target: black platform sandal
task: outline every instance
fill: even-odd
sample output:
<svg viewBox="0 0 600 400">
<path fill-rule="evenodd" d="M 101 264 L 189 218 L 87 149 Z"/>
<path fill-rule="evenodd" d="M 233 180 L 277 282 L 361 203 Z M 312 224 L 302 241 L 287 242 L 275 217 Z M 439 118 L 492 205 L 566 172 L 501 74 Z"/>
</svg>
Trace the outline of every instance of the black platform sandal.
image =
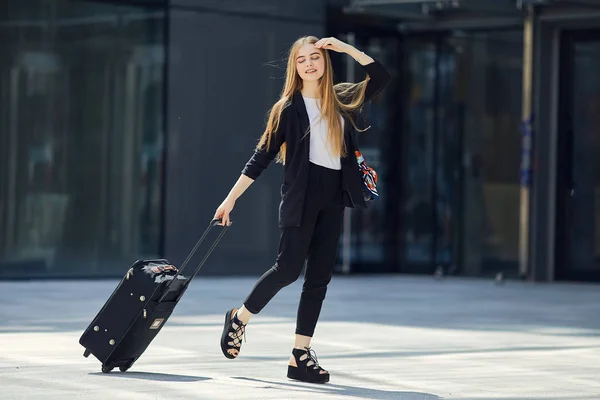
<svg viewBox="0 0 600 400">
<path fill-rule="evenodd" d="M 245 329 L 246 325 L 239 320 L 235 314 L 238 309 L 230 309 L 225 316 L 225 321 L 220 343 L 223 354 L 229 359 L 235 359 L 239 354 L 243 337 L 245 341 Z M 228 350 L 237 350 L 237 355 L 233 355 L 228 352 Z"/>
<path fill-rule="evenodd" d="M 288 378 L 304 382 L 313 383 L 324 383 L 329 382 L 330 376 L 329 372 L 321 373 L 324 369 L 319 366 L 315 352 L 309 347 L 305 347 L 305 349 L 298 349 L 294 348 L 292 351 L 297 366 L 295 367 L 288 364 Z"/>
</svg>

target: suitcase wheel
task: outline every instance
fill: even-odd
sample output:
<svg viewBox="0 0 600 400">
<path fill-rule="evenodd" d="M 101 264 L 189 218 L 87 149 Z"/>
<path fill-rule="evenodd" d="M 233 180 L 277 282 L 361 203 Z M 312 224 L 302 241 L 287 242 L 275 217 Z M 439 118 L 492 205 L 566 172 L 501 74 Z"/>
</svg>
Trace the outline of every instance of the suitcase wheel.
<svg viewBox="0 0 600 400">
<path fill-rule="evenodd" d="M 127 363 L 127 364 L 119 366 L 119 370 L 122 372 L 125 372 L 130 369 L 133 364 L 135 360 L 132 361 Z"/>
<path fill-rule="evenodd" d="M 104 365 L 102 365 L 101 370 L 104 373 L 110 373 L 113 369 L 115 367 Z"/>
<path fill-rule="evenodd" d="M 86 349 L 83 354 L 83 356 L 87 358 L 92 353 L 87 349 Z"/>
</svg>

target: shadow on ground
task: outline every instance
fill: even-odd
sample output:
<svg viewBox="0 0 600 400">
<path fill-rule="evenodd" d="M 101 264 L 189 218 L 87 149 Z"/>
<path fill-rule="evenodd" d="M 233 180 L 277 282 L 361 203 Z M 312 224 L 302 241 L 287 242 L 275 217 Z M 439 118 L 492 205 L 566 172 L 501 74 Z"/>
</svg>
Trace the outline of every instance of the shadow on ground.
<svg viewBox="0 0 600 400">
<path fill-rule="evenodd" d="M 141 372 L 132 371 L 130 372 L 117 372 L 115 371 L 108 374 L 100 372 L 92 372 L 88 375 L 99 375 L 116 378 L 121 378 L 136 379 L 157 381 L 178 382 L 194 382 L 210 380 L 213 378 L 186 375 L 168 374 L 161 373 Z"/>
<path fill-rule="evenodd" d="M 340 385 L 329 383 L 320 385 L 318 384 L 309 384 L 286 382 L 271 381 L 244 377 L 231 377 L 234 379 L 244 380 L 259 383 L 268 384 L 262 389 L 275 389 L 284 390 L 305 391 L 309 393 L 319 393 L 331 395 L 338 395 L 362 398 L 376 400 L 442 400 L 442 398 L 436 395 L 419 392 L 399 391 L 393 391 L 365 388 L 357 386 Z"/>
<path fill-rule="evenodd" d="M 518 346 L 495 348 L 488 348 L 457 350 L 435 351 L 398 351 L 364 352 L 358 352 L 346 354 L 329 355 L 329 358 L 343 359 L 366 358 L 385 358 L 434 356 L 462 354 L 482 354 L 512 352 L 523 352 L 541 351 L 539 352 L 562 350 L 573 350 L 596 349 L 600 346 L 526 346 L 516 347 Z M 245 358 L 255 361 L 277 361 L 282 358 L 279 356 L 255 356 L 249 355 Z"/>
<path fill-rule="evenodd" d="M 355 322 L 396 326 L 459 330 L 533 332 L 537 334 L 584 337 L 594 337 L 600 334 L 600 292 L 597 285 L 559 284 L 537 284 L 510 282 L 496 287 L 491 281 L 455 278 L 438 281 L 430 279 L 405 276 L 362 276 L 342 277 L 336 276 L 329 289 L 320 318 L 320 322 Z M 6 306 L 0 310 L 0 333 L 76 331 L 83 332 L 113 291 L 118 281 L 81 281 L 68 286 L 62 282 L 0 283 L 0 303 Z M 168 327 L 195 325 L 176 321 L 178 317 L 191 317 L 220 314 L 233 306 L 237 306 L 255 283 L 256 278 L 203 278 L 194 281 L 169 321 Z M 294 323 L 303 279 L 299 280 L 277 294 L 263 315 L 280 318 L 282 322 Z M 262 318 L 256 318 L 252 324 L 260 323 Z M 205 326 L 210 323 L 201 323 L 194 326 Z"/>
</svg>

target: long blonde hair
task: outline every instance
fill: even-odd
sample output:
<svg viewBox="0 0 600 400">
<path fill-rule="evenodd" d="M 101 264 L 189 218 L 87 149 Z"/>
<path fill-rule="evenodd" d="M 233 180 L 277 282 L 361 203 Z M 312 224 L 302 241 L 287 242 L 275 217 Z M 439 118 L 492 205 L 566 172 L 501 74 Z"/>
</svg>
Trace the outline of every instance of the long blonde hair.
<svg viewBox="0 0 600 400">
<path fill-rule="evenodd" d="M 328 129 L 327 140 L 335 156 L 346 157 L 346 151 L 340 115 L 346 116 L 354 127 L 358 129 L 350 116 L 351 113 L 361 108 L 363 104 L 368 77 L 359 83 L 341 83 L 334 86 L 333 81 L 333 74 L 330 58 L 327 51 L 320 49 L 325 61 L 325 71 L 319 82 L 319 94 L 322 117 L 327 121 Z M 266 126 L 257 146 L 257 149 L 268 148 L 279 127 L 282 112 L 286 103 L 291 100 L 294 94 L 302 88 L 303 81 L 299 76 L 296 69 L 296 54 L 303 45 L 316 43 L 319 39 L 311 35 L 297 39 L 290 49 L 288 57 L 285 83 L 279 100 L 271 108 Z M 277 161 L 285 164 L 287 145 L 283 143 L 278 154 Z"/>
</svg>

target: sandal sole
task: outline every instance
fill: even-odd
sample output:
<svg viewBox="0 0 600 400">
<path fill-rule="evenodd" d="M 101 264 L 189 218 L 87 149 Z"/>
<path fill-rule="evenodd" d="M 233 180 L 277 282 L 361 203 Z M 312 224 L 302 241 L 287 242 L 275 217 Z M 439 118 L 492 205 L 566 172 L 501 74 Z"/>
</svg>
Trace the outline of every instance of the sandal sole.
<svg viewBox="0 0 600 400">
<path fill-rule="evenodd" d="M 322 378 L 314 378 L 303 376 L 298 367 L 288 366 L 288 370 L 287 377 L 290 379 L 307 383 L 321 384 L 328 383 L 330 379 L 330 374 L 321 374 Z"/>
<path fill-rule="evenodd" d="M 231 319 L 231 315 L 235 309 L 230 309 L 232 310 L 227 311 L 225 315 L 225 319 L 220 345 L 222 351 L 225 357 L 229 359 L 234 359 L 238 356 L 234 356 L 228 353 L 227 351 L 229 348 L 228 344 L 229 336 L 228 338 L 229 324 Z M 238 350 L 238 354 L 239 356 L 239 348 Z"/>
</svg>

